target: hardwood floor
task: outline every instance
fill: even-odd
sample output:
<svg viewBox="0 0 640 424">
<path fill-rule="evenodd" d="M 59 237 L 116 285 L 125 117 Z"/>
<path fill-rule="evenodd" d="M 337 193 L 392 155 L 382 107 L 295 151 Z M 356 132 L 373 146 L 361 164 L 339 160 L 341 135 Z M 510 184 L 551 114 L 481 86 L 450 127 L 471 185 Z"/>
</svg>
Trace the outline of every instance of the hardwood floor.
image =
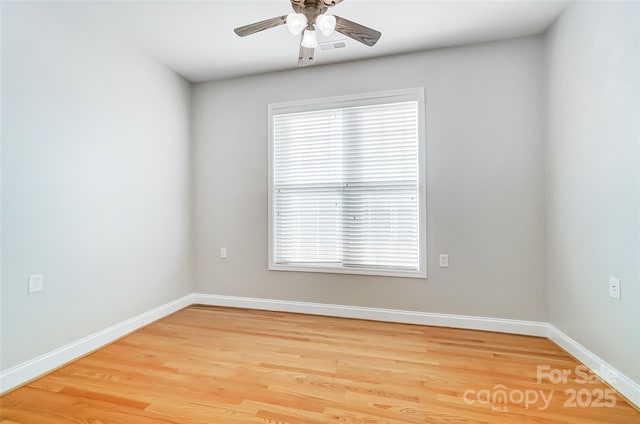
<svg viewBox="0 0 640 424">
<path fill-rule="evenodd" d="M 191 306 L 151 325 L 0 398 L 0 423 L 207 423 L 369 423 L 453 423 L 640 423 L 640 413 L 603 384 L 578 382 L 594 376 L 548 339 L 486 332 L 215 307 Z M 566 383 L 553 384 L 564 369 L 568 374 Z"/>
</svg>

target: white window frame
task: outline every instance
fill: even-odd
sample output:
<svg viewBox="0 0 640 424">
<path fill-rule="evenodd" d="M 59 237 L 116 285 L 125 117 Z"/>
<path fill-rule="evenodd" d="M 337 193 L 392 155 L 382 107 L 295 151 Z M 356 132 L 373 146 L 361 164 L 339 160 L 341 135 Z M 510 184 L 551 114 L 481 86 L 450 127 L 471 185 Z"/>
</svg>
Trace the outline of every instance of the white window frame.
<svg viewBox="0 0 640 424">
<path fill-rule="evenodd" d="M 269 224 L 268 269 L 276 271 L 289 271 L 368 275 L 419 278 L 427 278 L 426 182 L 426 177 L 425 100 L 424 88 L 405 89 L 298 101 L 268 104 L 268 216 Z M 419 262 L 417 271 L 392 270 L 371 268 L 326 266 L 315 264 L 309 266 L 281 264 L 276 262 L 274 256 L 274 189 L 273 158 L 274 154 L 273 125 L 274 116 L 279 114 L 303 112 L 312 110 L 353 107 L 397 102 L 416 101 L 418 105 L 418 163 L 419 245 Z"/>
</svg>

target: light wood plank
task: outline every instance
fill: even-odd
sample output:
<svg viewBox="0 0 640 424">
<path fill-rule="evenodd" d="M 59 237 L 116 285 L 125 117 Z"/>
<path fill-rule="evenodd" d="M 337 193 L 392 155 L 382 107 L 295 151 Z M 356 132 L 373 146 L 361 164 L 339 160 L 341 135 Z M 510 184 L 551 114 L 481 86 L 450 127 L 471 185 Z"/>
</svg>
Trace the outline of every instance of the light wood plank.
<svg viewBox="0 0 640 424">
<path fill-rule="evenodd" d="M 575 370 L 579 363 L 549 340 L 542 338 L 476 331 L 273 312 L 200 306 L 191 306 L 122 339 L 0 398 L 0 424 L 86 422 L 155 424 L 160 423 L 202 424 L 219 423 L 297 423 L 310 424 L 333 423 L 538 423 L 557 424 L 640 423 L 640 412 L 615 393 L 609 400 L 613 407 L 592 407 L 599 393 L 613 390 L 601 382 L 580 385 L 572 374 L 564 384 L 537 381 L 537 366 L 548 365 L 551 370 Z M 481 402 L 483 392 L 493 397 L 501 387 L 509 394 L 545 395 L 549 400 L 548 407 L 540 399 L 527 407 L 515 397 L 505 403 Z M 566 406 L 572 392 L 582 391 L 582 406 Z"/>
</svg>

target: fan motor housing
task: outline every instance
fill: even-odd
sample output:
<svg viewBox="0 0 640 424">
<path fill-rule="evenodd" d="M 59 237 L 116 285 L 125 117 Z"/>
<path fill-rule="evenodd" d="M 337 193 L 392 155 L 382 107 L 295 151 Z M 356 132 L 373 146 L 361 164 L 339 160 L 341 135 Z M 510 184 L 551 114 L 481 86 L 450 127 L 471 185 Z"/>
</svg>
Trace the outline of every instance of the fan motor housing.
<svg viewBox="0 0 640 424">
<path fill-rule="evenodd" d="M 323 0 L 291 0 L 293 9 L 297 13 L 301 13 L 305 15 L 310 26 L 312 26 L 318 16 L 325 13 L 328 8 Z"/>
</svg>

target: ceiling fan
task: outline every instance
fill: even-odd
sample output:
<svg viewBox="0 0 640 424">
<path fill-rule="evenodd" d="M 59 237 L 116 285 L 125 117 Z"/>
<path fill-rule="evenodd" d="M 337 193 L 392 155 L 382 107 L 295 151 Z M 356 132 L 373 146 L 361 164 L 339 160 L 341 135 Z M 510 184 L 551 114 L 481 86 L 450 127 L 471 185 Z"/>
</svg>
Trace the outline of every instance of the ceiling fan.
<svg viewBox="0 0 640 424">
<path fill-rule="evenodd" d="M 315 29 L 319 30 L 326 36 L 330 36 L 335 31 L 364 44 L 368 46 L 374 46 L 381 36 L 380 32 L 338 16 L 326 15 L 325 13 L 328 9 L 342 2 L 344 0 L 290 0 L 294 13 L 265 20 L 233 29 L 235 33 L 242 37 L 271 28 L 286 24 L 290 33 L 294 35 L 302 35 L 300 47 L 298 65 L 305 66 L 313 63 L 315 49 L 318 45 Z"/>
</svg>

